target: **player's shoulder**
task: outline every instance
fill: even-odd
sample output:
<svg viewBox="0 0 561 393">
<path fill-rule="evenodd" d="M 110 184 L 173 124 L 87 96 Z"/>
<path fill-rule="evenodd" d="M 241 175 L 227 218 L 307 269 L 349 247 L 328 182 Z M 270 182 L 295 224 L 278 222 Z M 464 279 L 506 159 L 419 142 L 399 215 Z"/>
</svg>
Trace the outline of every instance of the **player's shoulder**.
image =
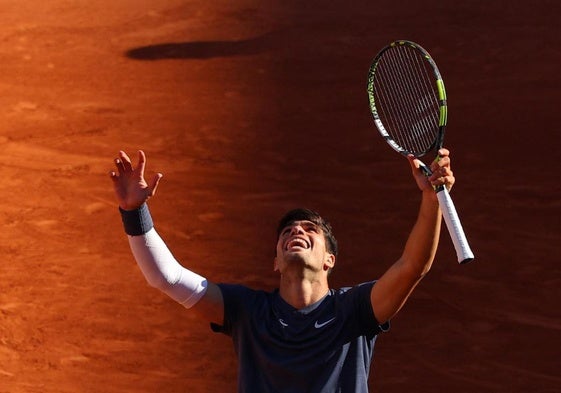
<svg viewBox="0 0 561 393">
<path fill-rule="evenodd" d="M 273 293 L 258 289 L 254 289 L 242 284 L 236 284 L 220 283 L 217 284 L 220 289 L 225 300 L 230 299 L 243 299 L 244 302 L 263 301 L 270 299 Z"/>
<path fill-rule="evenodd" d="M 376 281 L 369 281 L 357 284 L 353 286 L 346 286 L 335 289 L 330 290 L 330 297 L 334 302 L 347 304 L 352 303 L 358 304 L 359 303 L 370 302 L 370 296 L 372 288 Z"/>
</svg>

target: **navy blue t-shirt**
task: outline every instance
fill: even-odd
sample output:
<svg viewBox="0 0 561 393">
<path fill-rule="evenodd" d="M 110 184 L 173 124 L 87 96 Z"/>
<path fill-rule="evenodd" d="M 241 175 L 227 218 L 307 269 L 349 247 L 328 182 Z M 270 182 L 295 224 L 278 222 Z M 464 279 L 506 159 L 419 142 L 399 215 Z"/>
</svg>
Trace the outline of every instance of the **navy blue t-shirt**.
<svg viewBox="0 0 561 393">
<path fill-rule="evenodd" d="M 374 282 L 369 282 L 353 287 L 330 291 L 323 299 L 303 309 L 295 309 L 282 299 L 277 290 L 272 293 L 254 290 L 240 285 L 219 284 L 224 300 L 225 313 L 224 326 L 212 325 L 213 330 L 232 336 L 238 359 L 238 392 L 243 393 L 331 393 L 335 392 L 354 393 L 368 393 L 368 378 L 376 337 L 382 331 L 389 329 L 389 324 L 380 325 L 376 320 L 371 307 L 370 292 Z"/>
</svg>

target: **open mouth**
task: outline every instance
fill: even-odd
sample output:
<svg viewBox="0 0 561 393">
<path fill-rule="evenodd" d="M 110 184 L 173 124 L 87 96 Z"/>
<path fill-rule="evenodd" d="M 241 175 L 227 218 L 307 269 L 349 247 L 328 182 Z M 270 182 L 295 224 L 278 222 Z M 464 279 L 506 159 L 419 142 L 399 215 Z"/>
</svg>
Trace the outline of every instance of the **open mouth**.
<svg viewBox="0 0 561 393">
<path fill-rule="evenodd" d="M 301 248 L 306 249 L 310 248 L 310 244 L 305 240 L 301 238 L 294 238 L 292 239 L 286 243 L 286 245 L 285 249 L 288 250 L 294 248 Z"/>
</svg>

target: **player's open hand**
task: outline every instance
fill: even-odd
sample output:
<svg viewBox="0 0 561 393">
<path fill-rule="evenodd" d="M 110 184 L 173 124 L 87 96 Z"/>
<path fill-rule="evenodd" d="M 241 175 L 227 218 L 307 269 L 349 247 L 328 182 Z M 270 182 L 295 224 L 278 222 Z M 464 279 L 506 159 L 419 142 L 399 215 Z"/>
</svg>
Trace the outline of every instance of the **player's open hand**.
<svg viewBox="0 0 561 393">
<path fill-rule="evenodd" d="M 113 182 L 115 193 L 120 207 L 125 210 L 133 210 L 138 208 L 155 194 L 159 182 L 163 175 L 159 172 L 154 176 L 150 184 L 145 181 L 144 174 L 146 162 L 146 157 L 144 151 L 138 151 L 138 165 L 134 168 L 129 156 L 123 151 L 119 151 L 119 157 L 114 160 L 118 172 L 111 171 L 110 176 Z"/>
</svg>

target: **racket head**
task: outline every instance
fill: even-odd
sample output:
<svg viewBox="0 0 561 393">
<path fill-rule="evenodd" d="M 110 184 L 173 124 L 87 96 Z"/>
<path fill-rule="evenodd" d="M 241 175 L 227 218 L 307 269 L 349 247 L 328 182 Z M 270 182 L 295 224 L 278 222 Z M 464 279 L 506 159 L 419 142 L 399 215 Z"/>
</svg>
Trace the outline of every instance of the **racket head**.
<svg viewBox="0 0 561 393">
<path fill-rule="evenodd" d="M 395 150 L 404 155 L 412 154 L 417 157 L 421 157 L 433 150 L 437 150 L 442 147 L 448 114 L 446 93 L 443 80 L 435 62 L 428 52 L 418 44 L 407 40 L 397 40 L 382 48 L 372 62 L 368 72 L 367 89 L 370 108 L 377 128 L 388 144 Z"/>
</svg>

